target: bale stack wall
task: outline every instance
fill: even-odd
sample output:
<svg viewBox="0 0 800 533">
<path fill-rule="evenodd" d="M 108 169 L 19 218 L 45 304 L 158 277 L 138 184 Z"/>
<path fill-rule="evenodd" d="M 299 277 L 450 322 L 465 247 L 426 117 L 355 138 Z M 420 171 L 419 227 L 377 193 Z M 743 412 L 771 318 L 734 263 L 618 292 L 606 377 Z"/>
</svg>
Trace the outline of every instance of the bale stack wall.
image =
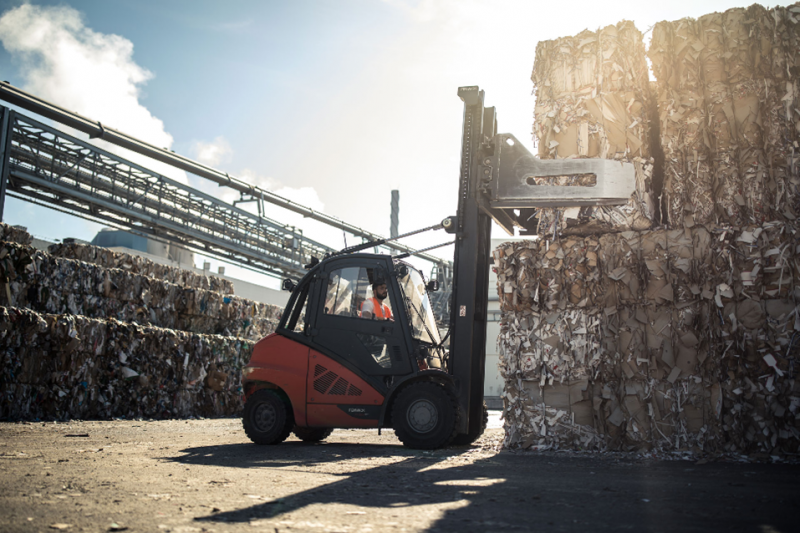
<svg viewBox="0 0 800 533">
<path fill-rule="evenodd" d="M 97 318 L 115 318 L 121 321 L 191 332 L 231 336 L 259 340 L 274 330 L 282 311 L 280 307 L 224 294 L 211 290 L 186 287 L 119 268 L 108 268 L 75 260 L 59 258 L 27 246 L 10 243 L 0 243 L 0 277 L 8 280 L 8 290 L 0 298 L 6 305 L 28 308 L 41 313 L 68 314 Z"/>
<path fill-rule="evenodd" d="M 792 258 L 799 245 L 795 227 L 780 223 L 769 223 L 740 230 L 701 227 L 563 238 L 560 242 L 539 241 L 509 244 L 495 250 L 503 314 L 500 338 L 501 372 L 505 380 L 507 445 L 528 445 L 550 443 L 618 449 L 702 450 L 708 452 L 796 453 L 800 442 L 800 386 L 795 377 L 796 332 L 800 330 L 796 300 L 800 295 L 800 267 Z"/>
<path fill-rule="evenodd" d="M 41 419 L 134 417 L 167 418 L 194 416 L 230 416 L 242 411 L 241 368 L 248 362 L 254 342 L 236 338 L 192 333 L 123 323 L 114 319 L 102 320 L 70 315 L 44 315 L 25 309 L 0 307 L 0 419 Z"/>
<path fill-rule="evenodd" d="M 121 269 L 136 274 L 169 282 L 183 287 L 214 291 L 226 295 L 234 294 L 233 283 L 229 280 L 215 276 L 207 276 L 176 267 L 157 263 L 145 258 L 97 246 L 71 243 L 69 244 L 53 244 L 48 249 L 48 253 L 54 257 L 72 259 L 110 269 Z"/>
<path fill-rule="evenodd" d="M 569 220 L 542 229 L 543 240 L 503 245 L 494 252 L 503 314 L 499 344 L 505 388 L 506 445 L 514 446 L 553 446 L 629 450 L 680 450 L 768 454 L 797 453 L 800 442 L 800 389 L 795 372 L 800 311 L 795 302 L 800 295 L 797 226 L 800 114 L 797 109 L 800 4 L 771 10 L 757 6 L 655 25 L 649 54 L 657 81 L 653 85 L 659 121 L 650 132 L 657 131 L 664 160 L 661 206 L 662 219 L 646 218 L 671 230 L 608 222 L 595 233 L 570 231 Z M 562 111 L 609 91 L 605 76 L 598 76 L 592 40 L 606 29 L 539 44 L 534 71 L 537 105 L 535 129 L 542 157 L 609 156 L 581 142 L 581 127 L 602 139 L 604 129 L 591 129 L 592 113 L 580 112 L 574 128 Z M 614 58 L 616 73 L 627 73 L 626 65 L 640 64 L 641 46 L 626 46 L 597 57 Z M 589 96 L 561 100 L 553 95 L 566 88 Z M 650 151 L 639 156 L 658 155 L 659 146 L 642 144 Z M 646 200 L 638 183 L 635 198 Z"/>
<path fill-rule="evenodd" d="M 0 242 L 0 301 L 7 305 L 0 308 L 0 419 L 145 417 L 230 416 L 242 411 L 241 369 L 249 359 L 254 343 L 274 330 L 282 310 L 276 306 L 255 302 L 201 287 L 207 283 L 194 274 L 159 270 L 130 256 L 93 247 L 78 245 L 58 246 L 53 250 L 61 256 L 80 256 L 96 263 L 58 257 L 32 248 L 29 234 L 0 225 L 5 241 Z M 188 287 L 146 275 L 160 275 L 188 283 Z M 227 291 L 225 282 L 216 286 Z"/>
</svg>

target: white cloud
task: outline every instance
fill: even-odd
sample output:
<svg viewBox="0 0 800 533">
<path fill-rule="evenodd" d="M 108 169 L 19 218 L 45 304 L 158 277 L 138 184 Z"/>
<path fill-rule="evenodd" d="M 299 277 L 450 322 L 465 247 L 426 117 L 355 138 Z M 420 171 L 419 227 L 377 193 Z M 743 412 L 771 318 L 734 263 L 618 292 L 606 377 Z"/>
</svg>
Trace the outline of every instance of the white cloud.
<svg viewBox="0 0 800 533">
<path fill-rule="evenodd" d="M 294 212 L 265 201 L 262 215 L 279 224 L 293 227 L 301 231 L 304 236 L 334 249 L 343 248 L 345 240 L 342 231 Z M 264 176 L 252 169 L 246 168 L 236 173 L 231 173 L 231 176 L 320 213 L 325 213 L 325 206 L 316 189 L 310 186 L 293 187 L 269 176 Z M 234 151 L 223 137 L 218 137 L 211 143 L 195 142 L 192 151 L 197 160 L 211 166 L 222 159 L 230 159 Z M 192 179 L 193 185 L 227 203 L 232 204 L 240 199 L 240 192 L 226 187 L 219 187 L 208 180 Z M 258 206 L 256 201 L 237 203 L 237 207 L 253 214 L 258 214 Z M 351 245 L 355 243 L 354 236 L 348 235 L 346 244 Z"/>
<path fill-rule="evenodd" d="M 194 141 L 190 149 L 191 154 L 197 161 L 213 168 L 218 168 L 221 164 L 229 161 L 233 152 L 232 148 L 226 139 L 222 136 L 218 136 L 212 141 L 208 142 L 198 141 Z"/>
<path fill-rule="evenodd" d="M 294 212 L 266 202 L 264 208 L 264 216 L 283 225 L 292 226 L 302 231 L 304 236 L 334 249 L 344 248 L 344 239 L 342 231 Z M 288 186 L 273 178 L 261 176 L 249 169 L 245 169 L 237 177 L 242 180 L 303 206 L 321 213 L 325 213 L 325 206 L 316 189 L 310 186 L 296 187 Z M 228 189 L 219 197 L 230 203 L 239 198 L 239 192 Z M 257 206 L 254 202 L 238 205 L 251 213 L 257 213 Z M 348 235 L 348 245 L 354 244 L 354 237 Z"/>
<path fill-rule="evenodd" d="M 285 210 L 281 208 L 276 208 L 272 217 L 275 221 L 279 219 L 282 223 L 300 228 L 304 236 L 334 249 L 345 248 L 345 239 L 342 231 L 322 223 L 306 218 L 299 214 Z M 314 187 L 304 187 L 296 188 L 285 186 L 281 186 L 271 191 L 277 195 L 318 212 L 325 213 L 325 206 Z M 347 245 L 351 246 L 359 242 L 352 235 L 348 235 Z"/>
<path fill-rule="evenodd" d="M 284 186 L 276 178 L 262 176 L 252 169 L 245 168 L 236 176 L 241 180 L 266 190 L 273 191 Z"/>
<path fill-rule="evenodd" d="M 99 33 L 85 26 L 80 13 L 71 7 L 42 7 L 25 4 L 4 13 L 0 19 L 0 42 L 17 59 L 21 61 L 21 73 L 25 81 L 24 89 L 44 99 L 159 147 L 171 148 L 173 137 L 164 129 L 164 123 L 139 102 L 141 88 L 154 75 L 133 60 L 133 44 L 124 37 Z M 184 172 L 102 142 L 103 147 L 155 171 L 185 183 L 187 179 Z"/>
</svg>

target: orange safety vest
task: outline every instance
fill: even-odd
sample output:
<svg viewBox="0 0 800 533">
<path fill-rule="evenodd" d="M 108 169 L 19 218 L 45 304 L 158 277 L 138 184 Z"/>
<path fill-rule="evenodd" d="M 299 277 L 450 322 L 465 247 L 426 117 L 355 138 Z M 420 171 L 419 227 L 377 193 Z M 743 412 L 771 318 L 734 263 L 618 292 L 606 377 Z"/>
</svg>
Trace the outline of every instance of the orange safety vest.
<svg viewBox="0 0 800 533">
<path fill-rule="evenodd" d="M 392 314 L 390 309 L 382 304 L 377 298 L 373 297 L 368 300 L 372 300 L 374 312 L 372 313 L 381 319 L 387 320 L 392 318 Z M 364 304 L 367 300 L 362 303 L 362 311 Z"/>
</svg>

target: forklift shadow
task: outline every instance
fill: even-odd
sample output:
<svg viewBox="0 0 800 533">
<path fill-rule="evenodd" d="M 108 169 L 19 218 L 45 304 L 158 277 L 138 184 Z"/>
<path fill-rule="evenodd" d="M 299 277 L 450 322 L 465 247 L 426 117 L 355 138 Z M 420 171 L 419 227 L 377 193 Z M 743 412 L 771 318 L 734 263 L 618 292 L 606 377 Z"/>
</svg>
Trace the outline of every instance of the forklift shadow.
<svg viewBox="0 0 800 533">
<path fill-rule="evenodd" d="M 182 463 L 198 465 L 251 467 L 265 466 L 290 468 L 294 464 L 303 465 L 303 471 L 308 472 L 308 466 L 354 459 L 381 458 L 395 460 L 390 463 L 358 471 L 326 472 L 326 475 L 341 476 L 342 479 L 270 501 L 231 511 L 221 512 L 194 518 L 199 522 L 242 523 L 277 518 L 308 506 L 334 504 L 386 510 L 393 508 L 408 514 L 408 508 L 454 502 L 457 507 L 480 506 L 496 496 L 500 487 L 506 480 L 487 477 L 496 464 L 492 457 L 467 465 L 450 461 L 472 448 L 452 448 L 430 452 L 421 452 L 392 445 L 328 444 L 322 449 L 302 443 L 285 443 L 279 447 L 266 447 L 243 444 L 184 449 L 185 456 L 172 459 Z M 309 455 L 309 448 L 313 448 L 316 453 Z"/>
<path fill-rule="evenodd" d="M 365 458 L 418 456 L 422 452 L 406 449 L 402 445 L 388 444 L 333 443 L 307 443 L 299 441 L 288 441 L 276 446 L 262 446 L 251 443 L 244 443 L 208 446 L 191 447 L 180 450 L 184 455 L 176 457 L 165 457 L 161 460 L 189 465 L 243 468 L 301 463 L 305 466 L 340 461 L 353 457 Z M 308 455 L 310 450 L 314 450 L 313 456 Z"/>
</svg>

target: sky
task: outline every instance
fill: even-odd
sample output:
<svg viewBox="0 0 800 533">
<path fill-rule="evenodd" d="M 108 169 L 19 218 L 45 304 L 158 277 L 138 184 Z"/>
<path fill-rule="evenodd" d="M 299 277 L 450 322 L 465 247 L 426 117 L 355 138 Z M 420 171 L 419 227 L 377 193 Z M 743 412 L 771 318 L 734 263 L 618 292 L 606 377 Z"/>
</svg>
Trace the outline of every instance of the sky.
<svg viewBox="0 0 800 533">
<path fill-rule="evenodd" d="M 629 18 L 644 33 L 658 21 L 693 17 L 751 3 L 727 0 L 652 2 L 609 1 L 441 0 L 312 0 L 272 1 L 136 0 L 0 1 L 0 78 L 43 98 L 156 145 L 162 146 L 374 233 L 389 235 L 391 189 L 400 190 L 400 233 L 430 226 L 455 213 L 463 106 L 456 93 L 459 86 L 477 85 L 486 91 L 486 106 L 496 106 L 499 132 L 512 133 L 531 150 L 534 101 L 530 77 L 537 42 L 593 30 Z M 3 222 L 27 226 L 33 235 L 50 240 L 72 237 L 90 240 L 102 226 L 8 197 Z M 337 249 L 345 245 L 342 233 L 271 207 L 269 218 L 302 228 L 308 236 Z M 148 161 L 145 166 L 231 201 L 237 196 L 197 177 Z M 410 238 L 405 244 L 421 248 L 449 240 L 443 232 Z M 228 272 L 257 282 L 265 279 L 227 267 Z M 431 253 L 452 258 L 452 245 Z M 505 235 L 495 226 L 492 237 Z M 223 263 L 212 259 L 212 270 Z"/>
</svg>

